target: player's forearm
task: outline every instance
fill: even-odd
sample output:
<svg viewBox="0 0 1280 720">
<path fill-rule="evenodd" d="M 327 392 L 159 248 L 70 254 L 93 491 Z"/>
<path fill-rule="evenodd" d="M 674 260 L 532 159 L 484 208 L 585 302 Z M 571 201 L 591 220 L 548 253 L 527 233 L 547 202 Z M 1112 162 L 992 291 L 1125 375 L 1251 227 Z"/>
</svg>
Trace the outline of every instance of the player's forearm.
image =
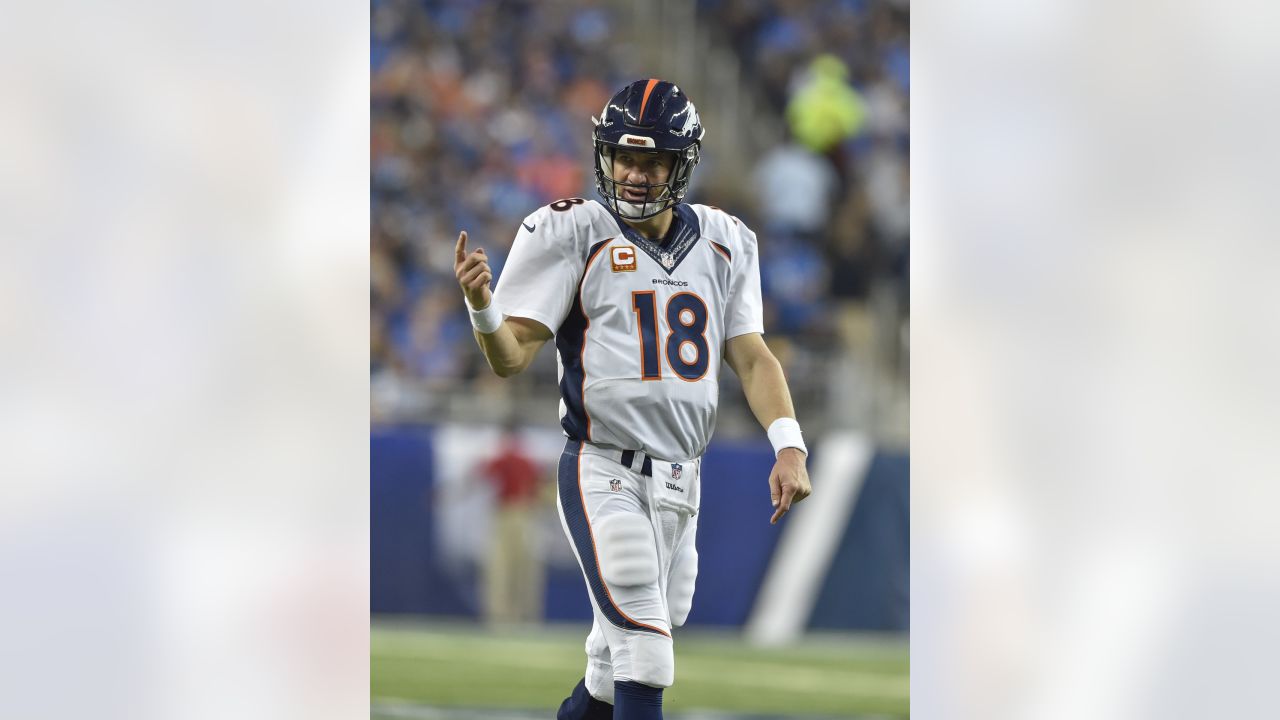
<svg viewBox="0 0 1280 720">
<path fill-rule="evenodd" d="M 757 357 L 748 365 L 741 368 L 739 374 L 749 406 L 761 426 L 767 429 L 776 420 L 783 417 L 794 418 L 795 414 L 788 386 L 781 365 L 771 353 Z"/>
<path fill-rule="evenodd" d="M 479 247 L 468 255 L 466 248 L 468 237 L 466 231 L 461 231 L 455 247 L 455 274 L 464 295 L 476 339 L 491 369 L 501 377 L 507 377 L 522 370 L 520 343 L 507 320 L 503 318 L 493 303 L 493 296 L 489 286 L 492 274 L 485 251 Z"/>
<path fill-rule="evenodd" d="M 504 321 L 495 332 L 486 334 L 478 331 L 474 331 L 477 342 L 490 367 L 498 376 L 506 378 L 519 373 L 527 367 L 531 359 L 508 323 Z"/>
</svg>

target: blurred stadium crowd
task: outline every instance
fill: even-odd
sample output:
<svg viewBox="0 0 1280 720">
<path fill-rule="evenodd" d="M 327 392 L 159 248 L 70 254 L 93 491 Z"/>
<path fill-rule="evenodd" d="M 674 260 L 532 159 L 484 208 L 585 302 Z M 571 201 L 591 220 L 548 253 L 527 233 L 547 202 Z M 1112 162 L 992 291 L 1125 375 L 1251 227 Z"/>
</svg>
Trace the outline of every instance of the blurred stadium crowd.
<svg viewBox="0 0 1280 720">
<path fill-rule="evenodd" d="M 371 411 L 374 422 L 428 422 L 444 418 L 555 423 L 555 353 L 543 351 L 530 372 L 505 382 L 491 375 L 476 347 L 452 271 L 453 245 L 460 229 L 487 251 L 498 275 L 521 219 L 541 205 L 566 197 L 596 198 L 591 166 L 590 119 L 624 83 L 658 73 L 640 60 L 639 48 L 664 31 L 636 19 L 662 3 L 443 0 L 374 0 L 372 7 L 371 150 Z M 807 425 L 873 427 L 878 391 L 905 397 L 907 347 L 909 14 L 906 0 L 688 0 L 683 9 L 709 45 L 736 58 L 737 91 L 751 95 L 755 111 L 737 122 L 755 124 L 740 148 L 716 145 L 717 119 L 701 98 L 714 90 L 699 68 L 672 74 L 698 104 L 708 128 L 703 160 L 687 200 L 722 207 L 745 220 L 759 235 L 768 339 L 784 365 Z M 748 417 L 739 391 L 724 389 L 720 425 L 732 427 L 735 414 Z M 737 380 L 727 371 L 722 382 L 733 387 Z"/>
</svg>

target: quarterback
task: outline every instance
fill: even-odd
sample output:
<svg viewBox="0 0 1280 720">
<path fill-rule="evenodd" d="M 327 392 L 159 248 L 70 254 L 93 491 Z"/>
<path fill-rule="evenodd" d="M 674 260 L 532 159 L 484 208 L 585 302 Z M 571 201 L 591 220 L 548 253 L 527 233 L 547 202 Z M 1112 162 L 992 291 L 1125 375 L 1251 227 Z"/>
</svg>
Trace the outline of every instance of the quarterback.
<svg viewBox="0 0 1280 720">
<path fill-rule="evenodd" d="M 713 207 L 683 203 L 705 134 L 693 102 L 672 82 L 647 78 L 630 84 L 614 95 L 593 123 L 595 178 L 601 201 L 567 198 L 538 209 L 523 220 L 495 291 L 489 289 L 492 273 L 483 249 L 467 250 L 467 233 L 461 232 L 455 248 L 455 272 L 469 307 L 477 341 L 493 372 L 505 378 L 525 370 L 544 343 L 554 338 L 558 358 L 561 424 L 568 439 L 559 463 L 558 506 L 562 524 L 581 566 L 594 613 L 584 676 L 559 709 L 559 719 L 661 718 L 662 691 L 676 679 L 672 628 L 682 626 L 691 608 L 697 571 L 696 533 L 703 455 L 715 424 L 722 359 L 740 378 L 749 405 L 774 445 L 776 461 L 768 478 L 774 523 L 811 492 L 804 445 L 781 366 L 765 345 L 756 235 L 738 219 Z"/>
</svg>

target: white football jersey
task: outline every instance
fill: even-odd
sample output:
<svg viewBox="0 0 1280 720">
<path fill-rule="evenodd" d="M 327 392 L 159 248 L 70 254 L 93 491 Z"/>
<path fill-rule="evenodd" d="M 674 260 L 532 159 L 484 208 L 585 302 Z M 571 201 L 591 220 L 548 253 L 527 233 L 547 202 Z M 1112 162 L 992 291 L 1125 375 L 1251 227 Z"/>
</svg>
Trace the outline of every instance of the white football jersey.
<svg viewBox="0 0 1280 720">
<path fill-rule="evenodd" d="M 524 220 L 495 288 L 494 303 L 504 315 L 534 319 L 554 332 L 558 358 L 562 426 L 569 437 L 625 450 L 640 450 L 662 460 L 681 462 L 703 454 L 714 428 L 718 401 L 718 379 L 725 340 L 744 334 L 764 332 L 756 236 L 735 217 L 709 206 L 678 204 L 667 241 L 661 246 L 635 232 L 597 201 L 572 198 L 543 206 Z"/>
</svg>

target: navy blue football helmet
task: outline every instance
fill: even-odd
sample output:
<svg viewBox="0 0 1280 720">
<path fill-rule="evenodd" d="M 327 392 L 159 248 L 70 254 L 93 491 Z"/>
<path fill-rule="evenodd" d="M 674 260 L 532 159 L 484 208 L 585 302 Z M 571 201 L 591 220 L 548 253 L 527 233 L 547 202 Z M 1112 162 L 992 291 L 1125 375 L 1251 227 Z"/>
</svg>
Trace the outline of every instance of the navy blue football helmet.
<svg viewBox="0 0 1280 720">
<path fill-rule="evenodd" d="M 594 118 L 595 172 L 598 191 L 609 208 L 626 219 L 643 220 L 656 216 L 683 200 L 699 158 L 700 144 L 704 131 L 694 105 L 685 93 L 672 83 L 654 78 L 634 81 L 611 98 L 598 118 Z M 674 154 L 674 164 L 666 183 L 636 184 L 614 181 L 613 176 L 613 156 L 619 148 L 646 153 L 670 152 Z M 630 201 L 621 194 L 627 189 L 646 191 L 644 203 Z"/>
</svg>

